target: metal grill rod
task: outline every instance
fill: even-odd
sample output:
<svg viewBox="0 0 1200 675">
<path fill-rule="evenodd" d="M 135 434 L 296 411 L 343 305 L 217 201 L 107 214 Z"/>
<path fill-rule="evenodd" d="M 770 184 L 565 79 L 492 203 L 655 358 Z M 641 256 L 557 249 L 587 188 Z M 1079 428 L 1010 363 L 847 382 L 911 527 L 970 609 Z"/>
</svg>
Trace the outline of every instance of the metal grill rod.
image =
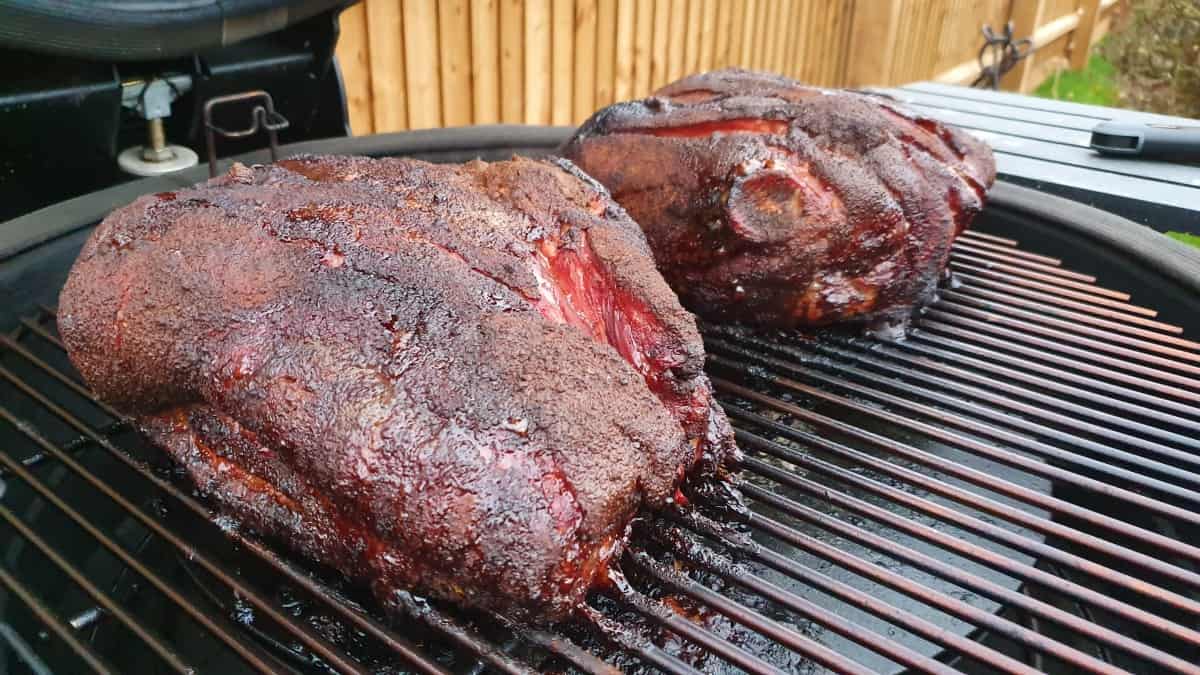
<svg viewBox="0 0 1200 675">
<path fill-rule="evenodd" d="M 694 565 L 719 576 L 726 581 L 736 584 L 798 614 L 808 620 L 823 625 L 834 632 L 886 657 L 894 662 L 921 672 L 951 674 L 957 672 L 937 660 L 918 653 L 884 636 L 862 627 L 800 596 L 763 579 L 752 571 L 723 558 L 715 551 L 701 544 L 693 538 L 683 538 L 681 531 L 660 520 L 658 529 L 655 533 L 656 540 L 668 546 L 676 556 L 686 559 Z"/>
<path fill-rule="evenodd" d="M 960 243 L 963 250 L 983 250 L 988 252 L 1001 254 L 1051 266 L 1058 267 L 1062 265 L 1062 261 L 1059 259 L 1014 248 L 1014 247 L 997 244 L 972 238 L 958 237 L 955 242 Z"/>
<path fill-rule="evenodd" d="M 796 594 L 783 589 L 763 579 L 751 571 L 726 559 L 693 538 L 685 538 L 679 530 L 667 526 L 666 521 L 658 521 L 661 530 L 654 533 L 655 538 L 669 547 L 677 557 L 684 558 L 696 566 L 747 589 L 784 607 L 902 665 L 924 672 L 949 674 L 944 664 L 932 658 L 920 654 L 886 637 L 855 624 Z"/>
<path fill-rule="evenodd" d="M 1011 362 L 1013 358 L 1000 352 L 987 350 L 974 344 L 979 343 L 998 350 L 1010 352 L 1028 358 L 1021 364 L 1033 369 L 1040 361 L 1087 374 L 1093 381 L 1108 380 L 1126 385 L 1127 391 L 1136 392 L 1140 389 L 1156 392 L 1162 396 L 1185 401 L 1200 401 L 1200 393 L 1193 393 L 1181 388 L 1153 381 L 1143 376 L 1136 376 L 1112 369 L 1092 365 L 1075 358 L 1069 358 L 1051 353 L 1044 349 L 1036 349 L 1019 344 L 1010 339 L 1000 339 L 975 331 L 966 330 L 950 324 L 918 318 L 915 323 L 924 330 L 912 331 L 909 340 L 922 341 L 933 341 L 945 347 L 977 354 L 985 354 L 1006 362 Z M 950 341 L 941 335 L 948 335 L 959 339 Z M 1090 381 L 1081 375 L 1075 375 L 1079 379 Z"/>
<path fill-rule="evenodd" d="M 40 622 L 64 642 L 92 671 L 101 675 L 107 675 L 113 672 L 108 665 L 85 644 L 81 642 L 70 627 L 65 624 L 22 584 L 5 569 L 0 566 L 0 583 L 21 601 L 34 615 Z"/>
<path fill-rule="evenodd" d="M 49 442 L 37 443 L 78 475 L 118 504 L 148 529 L 165 540 L 191 561 L 195 562 L 228 586 L 235 589 L 244 599 L 279 625 L 283 626 L 305 645 L 343 673 L 366 673 L 360 667 L 346 660 L 339 651 L 307 627 L 291 620 L 258 593 L 238 581 L 229 573 L 131 503 L 64 452 Z M 127 456 L 80 421 L 30 387 L 5 368 L 0 367 L 0 375 L 39 403 L 113 454 L 123 457 L 131 465 L 135 464 Z M 44 440 L 28 424 L 0 407 L 0 416 L 14 425 L 28 438 Z"/>
<path fill-rule="evenodd" d="M 1078 533 L 1063 525 L 1016 510 L 928 477 L 882 461 L 870 464 L 879 470 L 900 473 L 909 481 L 947 497 L 1038 531 L 1063 537 L 1107 554 L 1169 576 L 1176 576 L 1183 573 L 1155 558 L 1142 555 L 1085 534 Z M 867 432 L 854 435 L 894 453 L 937 468 L 945 467 L 946 472 L 1002 494 L 1021 495 L 1020 490 L 1005 489 L 1005 481 L 993 478 L 979 478 L 978 473 L 944 460 L 939 463 L 928 459 L 927 453 L 890 441 L 878 442 L 879 437 Z M 715 377 L 713 383 L 721 390 L 812 422 L 822 427 L 842 431 L 848 425 L 830 424 L 816 414 L 804 415 L 805 410 Z M 1172 545 L 1161 544 L 1164 548 L 1193 559 L 1197 556 L 1194 547 L 1170 540 Z M 1141 533 L 1139 539 L 1149 542 L 1162 541 L 1162 536 L 1125 524 L 1123 528 L 1132 529 L 1131 537 Z M 839 445 L 830 445 L 829 450 L 837 452 L 850 452 L 856 458 L 875 459 Z M 722 403 L 728 414 L 744 418 L 752 414 Z M 1088 522 L 1107 525 L 1114 520 L 1096 514 Z M 781 432 L 803 433 L 785 426 L 764 425 Z M 1164 505 L 1164 511 L 1191 513 L 1170 505 Z M 748 418 L 758 424 L 771 421 L 757 416 Z M 1100 494 L 1117 495 L 1124 491 L 1114 488 Z M 1138 499 L 1129 501 L 1156 503 L 1131 492 Z M 805 442 L 815 442 L 815 435 L 804 436 Z M 1114 523 L 1109 529 L 1121 531 Z M 1195 584 L 1195 578 L 1188 576 L 1190 583 Z M 1080 481 L 1081 487 L 1087 487 L 1087 482 Z M 1022 457 L 1030 464 L 1037 463 Z M 1059 509 L 1070 514 L 1068 509 Z"/>
<path fill-rule="evenodd" d="M 1200 493 L 1190 489 L 1069 451 L 993 425 L 921 404 L 796 365 L 734 348 L 713 341 L 713 351 L 734 352 L 751 361 L 768 362 L 773 367 L 832 386 L 847 390 L 950 425 L 956 428 L 1003 442 L 1041 456 L 1054 459 L 1079 467 L 1085 468 L 1200 505 Z M 904 418 L 889 412 L 858 404 L 848 399 L 813 388 L 786 377 L 773 375 L 762 378 L 773 384 L 828 401 L 926 433 L 940 439 L 949 438 L 958 445 L 965 441 L 960 435 L 918 420 Z M 709 359 L 711 363 L 744 372 L 750 364 L 731 360 L 724 356 L 710 354 Z M 1164 504 L 1156 510 L 1187 514 L 1182 519 L 1188 522 L 1200 521 L 1200 512 L 1187 511 Z M 988 454 L 1009 465 L 1021 460 L 1013 453 L 996 450 Z M 1134 456 L 1134 464 L 1144 464 L 1148 462 Z"/>
<path fill-rule="evenodd" d="M 1110 384 L 1063 370 L 1028 361 L 1021 363 L 1021 368 L 1050 377 L 1042 377 L 994 363 L 923 344 L 927 342 L 943 346 L 959 346 L 957 342 L 934 335 L 919 335 L 888 345 L 879 345 L 875 347 L 879 352 L 891 355 L 900 354 L 899 350 L 915 352 L 923 356 L 914 357 L 918 363 L 931 367 L 947 368 L 946 362 L 957 362 L 999 376 L 1040 388 L 1048 389 L 1062 395 L 1086 400 L 1096 405 L 1119 409 L 1127 413 L 1169 424 L 1179 421 L 1178 417 L 1190 417 L 1200 421 L 1200 409 Z M 978 347 L 963 350 L 1002 361 L 1011 361 L 999 353 Z M 1083 390 L 1084 386 L 1104 393 L 1103 395 Z M 852 341 L 832 338 L 841 344 L 850 345 Z M 1065 385 L 1056 380 L 1064 380 L 1076 386 Z M 943 360 L 936 362 L 927 357 L 937 357 Z M 1116 398 L 1118 396 L 1137 402 L 1135 403 Z M 1170 411 L 1158 410 L 1153 408 L 1163 408 Z"/>
<path fill-rule="evenodd" d="M 1011 287 L 1017 293 L 1029 294 L 1034 293 L 1060 299 L 1066 299 L 1093 307 L 1100 307 L 1150 318 L 1158 317 L 1157 310 L 1129 303 L 1127 293 L 1125 299 L 1091 293 L 1092 287 L 1086 286 L 1082 289 L 1072 289 L 1006 272 L 986 266 L 976 266 L 950 258 L 949 266 L 955 278 L 965 281 L 985 280 L 989 288 L 998 288 L 1006 291 Z"/>
<path fill-rule="evenodd" d="M 129 614 L 84 576 L 82 572 L 64 558 L 44 539 L 30 528 L 5 506 L 0 505 L 0 517 L 22 537 L 28 541 L 57 568 L 84 591 L 104 612 L 114 617 L 149 647 L 150 651 L 154 653 L 176 673 L 192 674 L 192 668 L 182 661 L 178 654 Z"/>
<path fill-rule="evenodd" d="M 1147 318 L 1157 316 L 1156 311 L 1095 296 L 1058 289 L 1053 292 L 1045 292 L 1036 289 L 1045 287 L 1035 282 L 1022 284 L 1020 279 L 1011 279 L 1005 282 L 959 270 L 953 276 L 962 283 L 956 290 L 978 294 L 989 293 L 997 299 L 1021 297 L 1040 303 L 1054 305 L 1110 319 L 1138 325 L 1177 335 L 1184 331 L 1181 327 Z"/>
<path fill-rule="evenodd" d="M 991 298 L 981 297 L 977 290 L 966 286 L 961 289 L 949 289 L 942 292 L 943 306 L 956 307 L 968 306 L 977 310 L 983 310 L 1031 321 L 1085 335 L 1102 338 L 1124 345 L 1151 350 L 1157 353 L 1195 361 L 1200 360 L 1200 356 L 1194 352 L 1200 345 L 1193 341 L 1080 313 L 1013 298 L 1005 298 L 1000 294 L 991 294 Z"/>
<path fill-rule="evenodd" d="M 1200 548 L 1075 505 L 1055 497 L 1038 492 L 878 435 L 818 414 L 797 415 L 792 411 L 801 409 L 782 402 L 772 407 L 819 427 L 846 434 L 897 456 L 1044 510 L 1070 517 L 1200 564 Z M 734 406 L 721 404 L 731 416 L 800 442 L 811 444 L 941 496 L 1045 534 L 1075 541 L 1074 530 L 1052 520 L 1048 520 L 1020 511 L 1016 511 L 1003 504 L 822 437 L 788 426 Z M 1156 558 L 1143 559 L 1156 568 L 1163 564 Z"/>
<path fill-rule="evenodd" d="M 997 601 L 1005 603 L 1092 639 L 1176 672 L 1193 673 L 1193 664 L 1150 647 L 1113 630 L 1092 623 L 1019 592 L 1007 589 L 879 536 L 853 527 L 794 501 L 771 493 L 751 484 L 743 484 L 747 494 L 763 503 L 788 514 L 824 528 L 847 539 L 868 547 Z M 1077 666 L 1085 668 L 1103 662 L 1081 652 L 1071 655 L 1072 648 L 1060 649 L 1046 651 Z M 771 531 L 782 532 L 786 526 L 771 520 Z M 811 537 L 787 528 L 793 534 L 811 541 Z M 747 520 L 770 520 L 755 513 Z M 922 590 L 922 596 L 937 595 L 935 591 Z M 1011 626 L 1026 630 L 1023 626 L 1010 622 Z M 987 616 L 999 619 L 995 615 L 985 612 Z M 1112 667 L 1104 664 L 1106 671 Z"/>
<path fill-rule="evenodd" d="M 705 675 L 699 671 L 644 639 L 636 639 L 628 635 L 625 628 L 617 625 L 610 619 L 589 605 L 583 605 L 577 609 L 578 616 L 583 619 L 600 635 L 625 651 L 634 655 L 669 675 Z"/>
<path fill-rule="evenodd" d="M 666 568 L 643 552 L 633 552 L 628 557 L 645 573 L 660 583 L 671 586 L 731 619 L 833 671 L 850 675 L 870 675 L 871 671 L 831 650 L 818 642 L 746 608 L 718 593 Z"/>
<path fill-rule="evenodd" d="M 352 609 L 344 603 L 329 600 L 329 591 L 313 581 L 307 576 L 294 570 L 264 546 L 238 532 L 231 532 L 225 534 L 250 550 L 274 568 L 362 630 L 383 642 L 414 665 L 428 672 L 441 667 L 429 660 L 413 645 L 366 615 Z M 431 609 L 429 614 L 422 614 L 420 618 L 463 648 L 472 652 L 500 671 L 514 675 L 528 673 L 527 669 L 490 645 L 469 635 L 465 627 Z M 90 402 L 115 416 L 119 415 L 80 384 L 34 356 L 32 363 L 59 381 L 70 387 Z M 208 521 L 208 511 L 196 501 L 134 463 L 135 471 L 183 503 L 192 511 Z M 57 339 L 42 331 L 52 344 L 62 345 Z M 128 463 L 126 454 L 112 449 L 120 455 L 123 462 Z"/>
<path fill-rule="evenodd" d="M 1055 265 L 1040 263 L 1027 259 L 1017 251 L 1011 251 L 1007 253 L 996 252 L 976 247 L 968 243 L 955 242 L 952 246 L 955 257 L 977 263 L 1012 266 L 1065 280 L 1071 280 L 1088 284 L 1092 284 L 1097 280 L 1094 276 L 1063 269 Z"/>
<path fill-rule="evenodd" d="M 1078 416 L 1142 434 L 1137 436 L 1092 423 L 984 390 L 975 386 L 960 383 L 924 370 L 915 370 L 863 353 L 825 344 L 813 344 L 815 351 L 867 364 L 893 376 L 920 380 L 922 384 L 929 385 L 987 402 L 995 407 L 1020 413 L 1028 418 L 1035 418 L 1156 454 L 1179 463 L 1200 467 L 1200 455 L 1163 444 L 1167 442 L 1200 452 L 1200 440 L 1167 430 L 1134 421 L 991 379 L 977 376 L 952 366 L 930 365 L 929 370 L 951 374 L 963 379 L 979 381 L 994 389 L 1024 397 L 1045 406 L 1066 410 Z M 845 365 L 839 370 L 876 383 L 877 378 L 861 368 Z M 1194 469 L 1184 473 L 1181 468 L 1179 477 L 1190 482 L 1200 482 L 1200 477 Z M 1037 425 L 1022 425 L 1033 433 L 1050 435 L 1053 430 Z M 948 405 L 947 400 L 958 400 L 928 392 L 925 397 Z M 967 403 L 955 403 L 955 407 L 989 417 Z M 996 421 L 1011 423 L 1011 418 L 1002 412 L 990 417 Z M 879 353 L 906 363 L 912 361 L 880 349 Z M 1066 436 L 1057 439 L 1078 445 L 1078 437 Z M 897 379 L 892 387 L 904 391 L 908 390 Z M 1115 459 L 1122 450 L 1107 448 Z M 1150 441 L 1141 436 L 1154 437 L 1163 442 Z M 1171 469 L 1173 465 L 1159 467 Z"/>
<path fill-rule="evenodd" d="M 1016 240 L 974 230 L 968 229 L 961 233 L 960 237 L 968 239 L 976 239 L 1001 244 L 1010 247 L 1015 247 L 1020 243 Z"/>
<path fill-rule="evenodd" d="M 609 577 L 613 582 L 611 589 L 615 597 L 622 601 L 642 615 L 663 627 L 685 638 L 743 670 L 754 675 L 785 675 L 783 671 L 739 647 L 722 639 L 706 629 L 672 612 L 635 589 L 623 579 L 617 570 L 610 568 Z M 856 675 L 863 671 L 849 671 Z"/>
<path fill-rule="evenodd" d="M 929 500 L 889 488 L 818 459 L 799 455 L 777 445 L 763 445 L 760 437 L 738 430 L 737 434 L 745 434 L 747 444 L 780 458 L 837 479 L 906 506 L 915 511 L 931 516 L 1015 549 L 1056 562 L 1066 568 L 1086 574 L 1186 612 L 1200 616 L 1200 601 L 1148 585 L 1144 581 L 1040 542 L 1034 541 L 976 518 L 942 506 Z M 872 468 L 888 475 L 1010 521 L 1071 542 L 1086 545 L 1088 535 L 1058 523 L 1027 514 L 1006 517 L 1004 505 L 978 495 L 961 491 L 943 482 L 868 456 L 863 453 L 800 430 L 785 431 L 787 427 L 778 423 L 760 424 L 771 421 L 751 413 L 736 415 L 792 439 L 859 461 Z M 1100 540 L 1106 553 L 1113 549 L 1141 561 L 1143 567 L 1200 588 L 1200 579 L 1190 570 L 1164 564 L 1157 559 Z"/>
<path fill-rule="evenodd" d="M 781 470 L 749 456 L 744 465 L 756 473 L 786 484 L 810 495 L 888 525 L 897 530 L 1026 581 L 1039 583 L 1048 588 L 1191 644 L 1200 646 L 1200 632 L 1178 624 L 1146 611 L 971 543 L 886 511 L 861 499 L 838 492 L 798 475 Z M 756 435 L 745 433 L 745 442 L 758 450 L 880 496 L 902 498 L 901 503 L 916 512 L 932 516 L 959 525 L 957 520 L 949 521 L 944 517 L 948 510 L 926 499 L 903 494 L 823 461 L 793 452 Z M 1077 563 L 1066 567 L 1092 575 L 1153 600 L 1160 600 L 1160 590 L 1141 581 L 1083 559 L 1077 559 Z M 978 519 L 963 516 L 964 529 L 1007 544 L 994 534 L 998 528 Z M 742 482 L 744 491 L 755 496 L 762 488 Z M 1191 598 L 1182 598 L 1192 603 L 1192 608 L 1179 608 L 1200 616 Z M 886 548 L 880 550 L 891 555 L 895 545 L 890 541 Z M 824 527 L 806 515 L 797 516 Z"/>
<path fill-rule="evenodd" d="M 996 262 L 964 254 L 956 254 L 950 258 L 949 267 L 956 271 L 962 269 L 979 274 L 990 273 L 1007 280 L 1019 278 L 1027 282 L 1031 281 L 1041 282 L 1043 288 L 1056 291 L 1063 289 L 1076 291 L 1091 296 L 1099 296 L 1124 303 L 1130 300 L 1130 294 L 1096 286 L 1092 284 L 1025 269 L 1019 266 Z"/>
<path fill-rule="evenodd" d="M 1200 398 L 1200 380 L 1180 375 L 1173 372 L 1120 359 L 1063 343 L 1068 342 L 1091 347 L 1104 344 L 1097 341 L 1085 340 L 1058 332 L 1047 334 L 1055 340 L 1032 336 L 1027 331 L 1034 332 L 1031 326 L 1016 324 L 1017 330 L 947 312 L 931 307 L 915 321 L 918 326 L 936 329 L 939 324 L 946 323 L 1000 336 L 1009 340 L 1035 346 L 1041 349 L 1068 355 L 1085 361 L 1103 365 L 1113 369 L 1135 373 L 1190 389 L 1187 393 L 1188 398 Z M 1176 368 L 1184 368 L 1184 364 L 1174 364 L 1168 360 L 1114 347 L 1108 347 L 1100 351 L 1122 356 L 1137 355 L 1133 360 Z"/>
<path fill-rule="evenodd" d="M 1085 653 L 955 598 L 942 594 L 892 571 L 879 567 L 813 538 L 775 520 L 752 511 L 739 515 L 747 525 L 771 535 L 813 555 L 845 568 L 854 573 L 909 596 L 969 623 L 992 630 L 1022 644 L 1053 656 L 1071 665 L 1086 671 L 1117 675 L 1123 671 Z"/>
<path fill-rule="evenodd" d="M 707 537 L 735 555 L 742 556 L 758 561 L 795 580 L 809 585 L 863 611 L 881 618 L 931 642 L 945 646 L 964 656 L 989 665 L 1004 672 L 1025 675 L 1038 675 L 1038 671 L 1006 655 L 989 648 L 976 641 L 888 604 L 871 595 L 798 563 L 738 533 L 730 533 L 727 528 L 697 513 L 672 510 L 667 515 L 690 530 Z"/>
<path fill-rule="evenodd" d="M 1007 308 L 1014 307 L 1026 310 L 1036 310 L 1042 313 L 1157 341 L 1189 349 L 1200 349 L 1200 343 L 1178 337 L 1182 332 L 1182 328 L 1161 322 L 1093 307 L 1079 303 L 1057 299 L 1050 301 L 1025 297 L 1008 291 L 1000 292 L 987 289 L 977 282 L 964 280 L 959 286 L 942 292 L 943 297 L 960 298 L 965 302 L 976 302 L 983 307 Z M 1062 306 L 1064 302 L 1071 302 L 1075 307 Z"/>
<path fill-rule="evenodd" d="M 191 618 L 215 635 L 238 655 L 258 670 L 267 672 L 275 668 L 267 658 L 248 648 L 235 636 L 185 599 L 169 584 L 148 569 L 132 555 L 93 525 L 40 480 L 5 453 L 0 453 L 0 461 L 4 466 L 96 540 L 125 565 L 147 581 Z M 0 418 L 17 428 L 28 438 L 51 455 L 55 454 L 52 444 L 5 408 L 0 407 Z"/>
<path fill-rule="evenodd" d="M 948 313 L 986 321 L 996 325 L 1024 330 L 1037 335 L 1059 339 L 1130 359 L 1194 374 L 1200 374 L 1200 367 L 1177 362 L 1181 359 L 1187 361 L 1200 360 L 1200 356 L 1190 352 L 1172 348 L 1145 341 L 1047 317 L 1041 317 L 1031 322 L 1022 319 L 1031 319 L 1032 313 L 1025 312 L 1023 316 L 1018 317 L 1014 309 L 1003 314 L 977 309 L 948 299 L 928 311 L 931 316 Z M 1175 358 L 1165 358 L 1148 352 L 1168 355 Z M 1200 381 L 1193 380 L 1194 386 L 1200 386 Z M 1131 349 L 1120 345 L 1131 345 L 1137 349 Z M 1058 326 L 1052 328 L 1040 324 Z"/>
</svg>

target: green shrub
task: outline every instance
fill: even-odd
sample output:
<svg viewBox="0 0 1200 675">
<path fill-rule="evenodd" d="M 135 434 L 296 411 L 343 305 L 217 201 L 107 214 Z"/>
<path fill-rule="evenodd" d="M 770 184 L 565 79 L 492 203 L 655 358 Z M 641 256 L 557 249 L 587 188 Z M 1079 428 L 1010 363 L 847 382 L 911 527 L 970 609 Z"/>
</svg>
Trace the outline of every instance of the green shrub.
<svg viewBox="0 0 1200 675">
<path fill-rule="evenodd" d="M 1132 0 L 1133 14 L 1126 26 L 1114 32 L 1100 50 L 1116 68 L 1122 106 L 1131 108 L 1187 117 L 1200 117 L 1200 0 Z"/>
</svg>

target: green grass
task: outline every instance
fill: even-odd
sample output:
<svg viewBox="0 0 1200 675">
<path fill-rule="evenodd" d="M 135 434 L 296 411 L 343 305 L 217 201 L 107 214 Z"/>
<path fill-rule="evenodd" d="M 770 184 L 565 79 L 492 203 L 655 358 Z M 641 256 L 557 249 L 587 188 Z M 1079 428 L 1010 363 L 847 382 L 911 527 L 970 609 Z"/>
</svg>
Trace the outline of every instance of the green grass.
<svg viewBox="0 0 1200 675">
<path fill-rule="evenodd" d="M 1036 96 L 1080 103 L 1105 106 L 1116 106 L 1119 100 L 1113 65 L 1097 53 L 1092 53 L 1084 70 L 1063 70 L 1043 82 L 1034 92 Z"/>
<path fill-rule="evenodd" d="M 1173 231 L 1169 231 L 1165 235 L 1184 243 L 1195 247 L 1200 248 L 1200 236 L 1187 233 Z"/>
</svg>

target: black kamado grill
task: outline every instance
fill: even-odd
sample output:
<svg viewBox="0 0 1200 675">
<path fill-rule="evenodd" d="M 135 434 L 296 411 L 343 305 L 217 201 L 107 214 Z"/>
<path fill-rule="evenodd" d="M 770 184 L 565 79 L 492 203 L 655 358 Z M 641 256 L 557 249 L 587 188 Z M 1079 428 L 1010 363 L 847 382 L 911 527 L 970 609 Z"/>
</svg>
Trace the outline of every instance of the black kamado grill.
<svg viewBox="0 0 1200 675">
<path fill-rule="evenodd" d="M 204 166 L 174 176 L 143 179 L 36 211 L 0 229 L 0 329 L 0 531 L 4 672 L 358 672 L 386 673 L 671 672 L 1200 672 L 1200 342 L 1199 256 L 1139 226 L 1077 204 L 1002 183 L 976 225 L 955 244 L 952 266 L 957 282 L 917 318 L 908 340 L 886 343 L 848 333 L 808 334 L 704 325 L 710 373 L 746 456 L 737 484 L 750 507 L 746 512 L 713 506 L 700 494 L 689 508 L 642 517 L 612 585 L 597 591 L 577 620 L 555 627 L 533 627 L 412 597 L 398 615 L 387 616 L 333 571 L 307 566 L 214 513 L 155 449 L 79 383 L 56 335 L 54 303 L 75 254 L 98 219 L 137 195 L 179 187 L 206 178 Z M 443 161 L 547 153 L 565 137 L 563 130 L 492 126 L 294 144 L 280 151 L 400 155 Z"/>
</svg>

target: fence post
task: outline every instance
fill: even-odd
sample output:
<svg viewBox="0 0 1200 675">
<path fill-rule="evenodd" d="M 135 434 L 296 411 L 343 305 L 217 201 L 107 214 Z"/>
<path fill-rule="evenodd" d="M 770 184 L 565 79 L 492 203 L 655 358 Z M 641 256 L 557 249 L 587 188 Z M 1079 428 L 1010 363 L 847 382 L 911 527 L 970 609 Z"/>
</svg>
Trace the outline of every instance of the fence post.
<svg viewBox="0 0 1200 675">
<path fill-rule="evenodd" d="M 854 4 L 846 74 L 847 86 L 882 85 L 896 84 L 891 81 L 891 66 L 895 52 L 902 0 L 882 0 L 877 2 L 869 0 L 856 0 Z"/>
<path fill-rule="evenodd" d="M 1070 67 L 1077 70 L 1082 69 L 1086 66 L 1096 26 L 1100 18 L 1100 0 L 1081 0 L 1080 7 L 1082 11 L 1079 23 L 1071 38 L 1070 53 Z"/>
<path fill-rule="evenodd" d="M 1014 39 L 1032 38 L 1044 18 L 1045 0 L 1013 0 L 1010 16 L 1010 20 L 1014 26 Z M 1035 51 L 1031 51 L 1029 55 L 1017 63 L 1015 67 L 1004 76 L 1001 82 L 1004 89 L 1020 92 L 1024 92 L 1028 87 L 1028 79 L 1033 70 L 1033 64 L 1037 55 Z"/>
</svg>

